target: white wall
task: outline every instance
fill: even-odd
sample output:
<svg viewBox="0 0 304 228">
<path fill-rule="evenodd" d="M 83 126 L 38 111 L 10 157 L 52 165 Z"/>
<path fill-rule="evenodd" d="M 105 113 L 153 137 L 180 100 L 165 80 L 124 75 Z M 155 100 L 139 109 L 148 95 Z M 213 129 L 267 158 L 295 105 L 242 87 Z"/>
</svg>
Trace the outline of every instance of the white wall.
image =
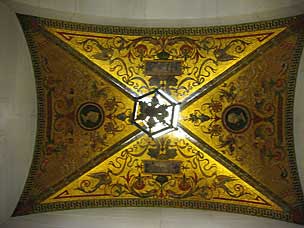
<svg viewBox="0 0 304 228">
<path fill-rule="evenodd" d="M 226 24 L 248 22 L 294 15 L 300 14 L 304 12 L 304 0 L 2 0 L 15 11 L 22 13 L 29 14 L 57 19 L 62 19 L 76 21 L 80 21 L 86 23 L 102 24 L 123 25 L 152 26 L 198 26 L 216 24 Z"/>
<path fill-rule="evenodd" d="M 33 146 L 36 121 L 36 104 L 35 88 L 31 61 L 25 40 L 20 27 L 14 14 L 7 9 L 3 4 L 0 4 L 0 42 L 1 46 L 0 51 L 0 203 L 0 222 L 9 217 L 14 209 L 23 188 L 33 154 Z"/>
<path fill-rule="evenodd" d="M 33 151 L 36 121 L 36 103 L 34 79 L 29 53 L 21 30 L 13 11 L 33 15 L 88 23 L 122 25 L 155 26 L 199 26 L 217 24 L 230 24 L 276 18 L 304 13 L 304 0 L 186 0 L 86 0 L 2 0 L 9 8 L 2 4 L 0 0 L 0 42 L 1 46 L 0 57 L 0 224 L 1 228 L 36 227 L 42 228 L 125 227 L 213 227 L 232 227 L 236 228 L 267 227 L 286 228 L 299 226 L 269 219 L 233 214 L 199 210 L 156 208 L 109 208 L 55 212 L 13 218 L 9 218 L 15 207 L 22 190 L 29 169 Z M 304 107 L 303 103 L 304 91 L 304 56 L 302 59 L 298 79 L 295 106 L 295 130 L 296 150 L 302 183 L 304 183 L 304 147 L 302 143 L 304 136 Z"/>
<path fill-rule="evenodd" d="M 47 213 L 20 217 L 11 219 L 2 226 L 0 225 L 1 228 L 258 228 L 301 228 L 302 226 L 270 219 L 228 213 L 224 213 L 209 211 L 185 209 L 151 208 L 103 208 L 101 209 L 86 209 Z"/>
</svg>

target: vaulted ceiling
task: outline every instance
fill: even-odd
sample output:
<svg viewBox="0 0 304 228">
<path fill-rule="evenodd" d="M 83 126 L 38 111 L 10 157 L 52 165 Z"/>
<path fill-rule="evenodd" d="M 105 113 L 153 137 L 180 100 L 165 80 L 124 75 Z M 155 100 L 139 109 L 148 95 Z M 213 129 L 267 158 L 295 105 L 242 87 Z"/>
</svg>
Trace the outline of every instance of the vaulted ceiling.
<svg viewBox="0 0 304 228">
<path fill-rule="evenodd" d="M 126 1 L 115 0 L 110 1 L 104 0 L 95 1 L 91 0 L 84 2 L 76 0 L 59 1 L 53 0 L 40 1 L 36 0 L 3 0 L 0 4 L 1 31 L 5 31 L 0 37 L 2 45 L 0 59 L 0 172 L 1 187 L 0 192 L 0 222 L 2 227 L 76 227 L 85 225 L 91 227 L 99 227 L 101 222 L 104 226 L 124 226 L 141 227 L 143 221 L 147 227 L 166 227 L 174 224 L 175 227 L 182 227 L 186 224 L 202 227 L 215 226 L 224 227 L 228 226 L 241 227 L 271 226 L 282 227 L 298 227 L 297 225 L 253 216 L 244 216 L 236 214 L 219 213 L 208 210 L 185 210 L 169 208 L 105 208 L 46 213 L 12 218 L 6 223 L 2 224 L 12 213 L 23 187 L 31 162 L 35 140 L 37 115 L 35 86 L 33 69 L 25 40 L 14 12 L 71 21 L 102 24 L 138 26 L 179 27 L 201 27 L 207 25 L 223 25 L 265 20 L 295 15 L 303 13 L 303 1 L 299 0 L 285 1 L 278 0 L 274 1 L 243 1 L 233 0 L 229 1 L 221 0 L 212 1 L 190 0 L 186 2 L 177 0 L 153 1 L 138 1 L 134 0 Z M 303 158 L 301 153 L 303 146 L 301 142 L 303 131 L 303 111 L 301 99 L 303 89 L 303 57 L 297 77 L 297 86 L 293 118 L 294 126 L 295 149 L 300 177 L 302 181 Z M 201 116 L 204 121 L 210 114 L 205 112 Z M 181 132 L 171 132 L 176 136 L 182 136 Z M 93 109 L 98 110 L 98 106 L 94 105 Z M 76 118 L 76 123 L 80 126 Z M 204 122 L 205 126 L 208 122 Z"/>
<path fill-rule="evenodd" d="M 118 206 L 161 206 L 209 209 L 269 217 L 299 223 L 303 222 L 303 196 L 297 172 L 292 132 L 293 110 L 293 98 L 297 68 L 303 45 L 303 16 L 241 25 L 177 29 L 122 27 L 87 25 L 19 15 L 20 22 L 24 30 L 31 53 L 36 80 L 38 108 L 38 125 L 33 163 L 22 197 L 15 211 L 17 215 L 61 209 Z"/>
</svg>

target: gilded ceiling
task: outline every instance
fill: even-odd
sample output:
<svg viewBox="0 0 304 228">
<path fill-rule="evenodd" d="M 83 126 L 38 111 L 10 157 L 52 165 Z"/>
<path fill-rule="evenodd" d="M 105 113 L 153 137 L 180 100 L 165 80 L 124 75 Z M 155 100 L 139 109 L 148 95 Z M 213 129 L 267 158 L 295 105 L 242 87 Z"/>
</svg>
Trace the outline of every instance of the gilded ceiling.
<svg viewBox="0 0 304 228">
<path fill-rule="evenodd" d="M 304 38 L 303 16 L 248 24 L 199 28 L 144 28 L 89 25 L 18 15 L 30 49 L 35 74 L 38 102 L 38 124 L 34 157 L 26 185 L 14 215 L 78 208 L 126 206 L 147 206 L 197 208 L 239 213 L 267 217 L 297 223 L 304 223 L 303 195 L 297 171 L 293 138 L 293 103 L 297 71 Z"/>
</svg>

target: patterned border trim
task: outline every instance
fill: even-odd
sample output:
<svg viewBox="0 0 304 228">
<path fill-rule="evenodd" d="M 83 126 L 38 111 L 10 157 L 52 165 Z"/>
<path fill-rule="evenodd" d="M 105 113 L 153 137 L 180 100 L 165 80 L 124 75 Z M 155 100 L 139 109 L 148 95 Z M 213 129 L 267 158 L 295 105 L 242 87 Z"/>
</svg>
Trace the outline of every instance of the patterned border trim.
<svg viewBox="0 0 304 228">
<path fill-rule="evenodd" d="M 44 104 L 46 97 L 43 91 L 43 81 L 41 76 L 41 72 L 39 59 L 37 55 L 37 48 L 32 38 L 31 32 L 24 30 L 25 35 L 28 45 L 31 56 L 32 62 L 35 78 L 36 91 L 37 101 L 37 110 L 38 116 L 37 121 L 36 136 L 34 149 L 34 153 L 31 166 L 27 180 L 22 194 L 20 198 L 20 202 L 21 201 L 27 200 L 28 196 L 33 184 L 34 174 L 38 171 L 39 167 L 37 166 L 42 152 L 42 147 L 41 147 L 44 143 L 43 137 L 44 133 L 44 130 L 46 126 L 46 122 L 44 118 L 46 111 Z"/>
<path fill-rule="evenodd" d="M 297 16 L 257 22 L 219 26 L 195 27 L 168 28 L 150 27 L 124 27 L 120 26 L 100 25 L 87 24 L 63 21 L 52 19 L 33 17 L 40 25 L 57 28 L 80 31 L 91 32 L 95 32 L 107 34 L 133 35 L 142 36 L 159 36 L 182 35 L 190 35 L 194 36 L 199 35 L 205 35 L 218 34 L 233 33 L 246 32 L 250 31 L 271 29 L 285 26 L 295 22 L 302 16 L 304 19 L 304 15 L 299 15 Z M 26 15 L 18 14 L 18 18 L 26 17 L 30 17 Z"/>
<path fill-rule="evenodd" d="M 243 214 L 255 216 L 265 217 L 275 219 L 291 222 L 291 216 L 287 213 L 271 210 L 252 207 L 235 205 L 231 204 L 219 203 L 203 201 L 181 201 L 165 200 L 145 199 L 131 198 L 129 199 L 110 199 L 98 200 L 76 201 L 70 201 L 66 202 L 35 205 L 33 212 L 38 213 L 56 210 L 76 209 L 85 208 L 112 207 L 154 207 L 177 208 L 200 209 L 211 210 Z"/>
<path fill-rule="evenodd" d="M 301 201 L 301 206 L 304 207 L 304 200 L 303 193 L 297 167 L 295 150 L 294 145 L 294 120 L 293 116 L 294 108 L 294 100 L 296 84 L 296 80 L 298 72 L 299 64 L 304 45 L 304 27 L 301 33 L 298 34 L 298 38 L 293 56 L 291 61 L 291 65 L 288 72 L 289 77 L 288 80 L 287 102 L 286 106 L 285 127 L 286 138 L 287 146 L 288 156 L 291 172 L 293 179 L 293 185 L 297 195 L 299 201 Z"/>
<path fill-rule="evenodd" d="M 46 122 L 44 118 L 46 111 L 44 104 L 46 97 L 43 91 L 43 82 L 41 74 L 40 63 L 39 59 L 37 55 L 37 48 L 33 40 L 32 33 L 33 31 L 27 29 L 26 26 L 29 26 L 25 23 L 21 23 L 20 21 L 28 46 L 32 62 L 34 72 L 35 80 L 36 91 L 37 101 L 37 119 L 36 130 L 35 143 L 33 157 L 31 165 L 26 182 L 24 188 L 17 205 L 14 212 L 13 211 L 13 216 L 31 213 L 34 202 L 34 200 L 30 198 L 30 192 L 33 187 L 33 182 L 35 175 L 39 169 L 38 164 L 38 160 L 39 162 L 42 152 L 42 146 L 44 143 L 43 137 L 44 133 L 44 130 L 46 126 Z"/>
</svg>

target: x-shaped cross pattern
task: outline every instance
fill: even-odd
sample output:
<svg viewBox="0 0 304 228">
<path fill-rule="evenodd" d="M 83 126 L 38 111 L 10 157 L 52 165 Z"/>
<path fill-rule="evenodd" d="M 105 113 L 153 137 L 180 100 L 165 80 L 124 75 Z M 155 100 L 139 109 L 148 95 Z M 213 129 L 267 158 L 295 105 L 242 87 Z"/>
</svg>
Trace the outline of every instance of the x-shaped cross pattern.
<svg viewBox="0 0 304 228">
<path fill-rule="evenodd" d="M 25 16 L 19 16 L 31 50 L 37 86 L 39 121 L 34 159 L 28 182 L 15 214 L 20 214 L 61 209 L 103 206 L 162 206 L 210 209 L 271 217 L 288 221 L 303 222 L 302 210 L 303 196 L 297 172 L 293 146 L 292 118 L 293 96 L 297 66 L 303 41 L 303 28 L 300 17 L 253 24 L 202 28 L 178 29 L 129 28 L 86 25 Z"/>
</svg>

